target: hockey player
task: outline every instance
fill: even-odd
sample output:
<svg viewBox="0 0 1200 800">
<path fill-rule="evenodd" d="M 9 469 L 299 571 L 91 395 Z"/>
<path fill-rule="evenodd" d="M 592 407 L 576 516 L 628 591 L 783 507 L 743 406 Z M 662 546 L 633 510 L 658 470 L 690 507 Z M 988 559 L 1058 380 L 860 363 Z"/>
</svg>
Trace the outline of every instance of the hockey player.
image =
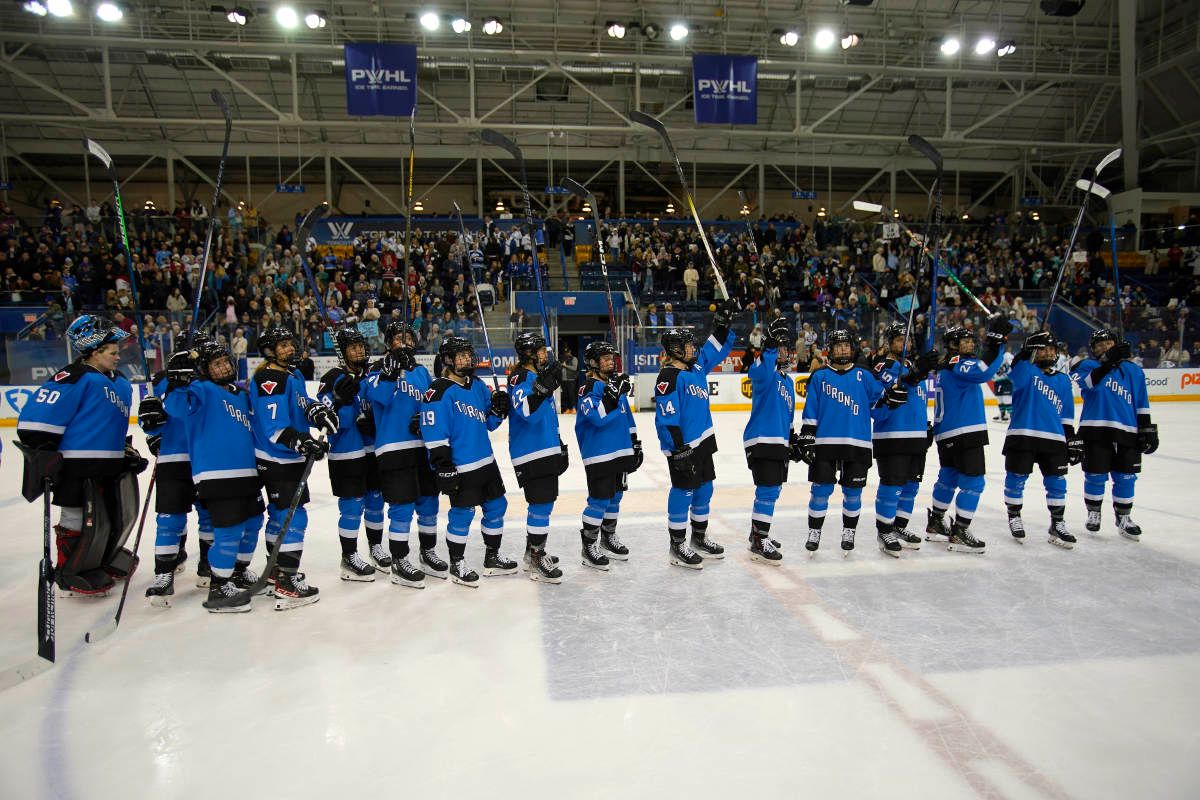
<svg viewBox="0 0 1200 800">
<path fill-rule="evenodd" d="M 686 568 L 703 569 L 703 559 L 724 559 L 724 548 L 707 537 L 708 518 L 715 474 L 713 456 L 717 449 L 709 400 L 707 376 L 730 353 L 736 337 L 729 326 L 738 309 L 734 301 L 728 300 L 715 312 L 711 334 L 699 351 L 690 328 L 673 328 L 662 335 L 661 342 L 664 352 L 662 366 L 655 383 L 655 423 L 660 446 L 667 460 L 672 487 L 668 497 L 668 529 L 670 540 L 670 564 Z M 689 517 L 691 524 L 691 546 L 685 541 Z"/>
<path fill-rule="evenodd" d="M 283 610 L 318 602 L 319 590 L 307 584 L 304 574 L 299 572 L 307 520 L 308 486 L 303 487 L 300 503 L 286 532 L 282 528 L 307 457 L 320 459 L 328 450 L 328 442 L 311 437 L 309 426 L 318 427 L 330 435 L 337 432 L 337 417 L 330 408 L 309 398 L 302 375 L 295 367 L 297 351 L 291 332 L 284 327 L 272 327 L 260 332 L 258 344 L 265 359 L 253 376 L 249 386 L 256 457 L 260 474 L 266 487 L 268 504 L 266 538 L 268 548 L 280 547 L 275 576 L 276 608 Z"/>
<path fill-rule="evenodd" d="M 420 429 L 440 491 L 448 496 L 451 506 L 448 515 L 447 539 L 450 557 L 450 577 L 453 582 L 470 587 L 478 587 L 479 575 L 465 564 L 465 546 L 476 505 L 482 508 L 481 529 L 485 545 L 484 576 L 514 574 L 518 565 L 500 554 L 504 516 L 507 507 L 504 485 L 492 451 L 488 433 L 498 428 L 508 416 L 510 409 L 508 393 L 490 389 L 474 375 L 476 359 L 472 344 L 460 336 L 447 336 L 441 343 L 439 353 L 442 375 L 434 380 L 424 396 L 421 408 Z"/>
<path fill-rule="evenodd" d="M 340 568 L 342 580 L 356 582 L 374 582 L 376 570 L 389 573 L 392 561 L 382 544 L 383 498 L 379 488 L 379 477 L 374 450 L 375 425 L 370 402 L 364 390 L 369 358 L 366 339 L 356 326 L 345 326 L 334 333 L 337 350 L 343 361 L 322 377 L 317 396 L 319 401 L 335 411 L 338 417 L 337 431 L 329 437 L 328 467 L 332 493 L 338 500 L 339 515 L 338 530 L 342 553 Z M 357 544 L 358 526 L 365 515 L 369 562 L 358 555 Z"/>
<path fill-rule="evenodd" d="M 389 351 L 373 369 L 364 387 L 371 402 L 375 421 L 375 450 L 383 496 L 388 504 L 389 537 L 392 583 L 422 590 L 426 574 L 444 581 L 448 574 L 448 564 L 436 554 L 436 528 L 438 508 L 437 484 L 420 433 L 420 410 L 422 399 L 431 382 L 428 370 L 416 362 L 411 331 L 407 324 L 397 320 L 389 323 L 384 332 Z M 409 561 L 409 538 L 414 510 L 417 515 L 421 570 Z"/>
<path fill-rule="evenodd" d="M 114 578 L 127 578 L 137 564 L 133 554 L 122 546 L 138 514 L 136 477 L 148 464 L 127 441 L 132 391 L 129 381 L 116 370 L 120 360 L 118 344 L 130 336 L 102 317 L 84 314 L 73 320 L 66 333 L 78 358 L 59 371 L 30 397 L 20 411 L 17 428 L 19 446 L 26 458 L 22 495 L 31 503 L 42 495 L 45 478 L 53 480 L 53 504 L 61 508 L 55 529 L 57 550 L 56 583 L 67 596 L 104 596 L 114 583 Z"/>
<path fill-rule="evenodd" d="M 947 353 L 936 374 L 934 434 L 941 466 L 933 491 L 933 503 L 929 512 L 926 533 L 926 541 L 948 542 L 948 550 L 970 553 L 983 553 L 987 545 L 970 533 L 969 528 L 985 484 L 985 449 L 988 437 L 982 390 L 982 385 L 993 378 L 1002 362 L 1010 326 L 1009 320 L 1001 315 L 995 315 L 988 320 L 981 358 L 974 357 L 975 339 L 971 332 L 960 326 L 950 327 L 942 334 Z M 950 529 L 946 528 L 944 516 L 952 501 L 956 505 L 955 519 Z"/>
<path fill-rule="evenodd" d="M 808 382 L 797 449 L 802 460 L 809 465 L 809 479 L 812 485 L 808 510 L 809 532 L 805 547 L 811 554 L 817 551 L 828 506 L 836 482 L 841 484 L 843 500 L 842 516 L 843 524 L 841 547 L 845 556 L 854 549 L 856 530 L 861 509 L 861 495 L 871 463 L 871 417 L 885 415 L 888 408 L 900 408 L 908 399 L 901 382 L 886 390 L 870 371 L 854 365 L 858 357 L 854 338 L 847 330 L 839 329 L 828 334 L 829 364 L 813 372 Z"/>
<path fill-rule="evenodd" d="M 1013 408 L 1013 382 L 1010 376 L 1013 362 L 1013 355 L 1006 350 L 1001 364 L 996 373 L 994 385 L 994 392 L 997 398 L 998 414 L 992 419 L 998 421 L 1008 421 Z"/>
<path fill-rule="evenodd" d="M 1112 478 L 1112 496 L 1117 528 L 1123 537 L 1136 541 L 1140 539 L 1141 529 L 1131 518 L 1135 482 L 1140 471 L 1142 454 L 1154 454 L 1159 444 L 1157 425 L 1152 424 L 1144 371 L 1130 359 L 1131 347 L 1108 329 L 1101 329 L 1092 334 L 1090 345 L 1092 357 L 1081 362 L 1073 372 L 1072 379 L 1080 386 L 1083 402 L 1078 431 L 1083 442 L 1084 497 L 1088 513 L 1086 527 L 1089 532 L 1098 532 L 1101 525 L 1101 512 L 1107 479 Z"/>
<path fill-rule="evenodd" d="M 575 429 L 587 481 L 588 495 L 582 518 L 582 565 L 606 572 L 612 560 L 628 561 L 629 551 L 617 536 L 616 530 L 621 502 L 629 474 L 637 470 L 643 462 L 643 451 L 628 399 L 633 384 L 628 375 L 618 374 L 616 368 L 617 348 L 610 343 L 596 340 L 584 349 L 585 377 L 578 390 Z"/>
<path fill-rule="evenodd" d="M 228 351 L 210 339 L 199 344 L 193 368 L 187 368 L 179 354 L 172 358 L 174 366 L 168 370 L 168 414 L 175 413 L 186 435 L 191 476 L 199 499 L 212 518 L 214 541 L 208 552 L 211 576 L 204 608 L 213 613 L 248 612 L 252 602 L 245 589 L 259 578 L 248 569 L 263 522 L 264 508 L 256 459 L 249 394 L 235 384 L 236 371 Z M 165 602 L 174 589 L 168 581 L 151 596 Z"/>
<path fill-rule="evenodd" d="M 1075 434 L 1073 397 L 1070 377 L 1057 370 L 1059 350 L 1049 331 L 1043 330 L 1030 335 L 1012 361 L 1013 405 L 1012 417 L 1003 448 L 1006 472 L 1004 498 L 1007 508 L 1010 533 L 1018 541 L 1024 543 L 1025 532 L 1021 514 L 1025 484 L 1036 462 L 1041 470 L 1050 515 L 1049 542 L 1068 549 L 1072 548 L 1077 539 L 1069 533 L 1064 519 L 1068 464 L 1078 464 L 1082 457 L 1083 443 Z"/>
<path fill-rule="evenodd" d="M 763 350 L 747 370 L 751 385 L 752 410 L 743 435 L 745 455 L 755 486 L 755 493 L 749 536 L 751 559 L 776 566 L 783 560 L 778 543 L 770 537 L 770 533 L 775 506 L 788 475 L 789 459 L 799 460 L 798 448 L 792 447 L 798 440 L 793 423 L 795 412 L 795 386 L 787 373 L 793 362 L 793 354 L 790 344 L 790 330 L 786 318 L 778 317 L 768 324 Z"/>
<path fill-rule="evenodd" d="M 898 558 L 903 548 L 920 549 L 921 536 L 907 531 L 925 467 L 926 454 L 931 442 L 927 405 L 926 378 L 941 358 L 935 350 L 921 354 L 914 361 L 904 357 L 907 326 L 905 322 L 893 322 L 885 328 L 884 338 L 887 354 L 876 359 L 872 366 L 873 372 L 885 389 L 900 385 L 906 398 L 904 404 L 874 422 L 872 444 L 879 476 L 875 505 L 877 537 L 882 552 Z"/>
<path fill-rule="evenodd" d="M 562 365 L 550 362 L 545 339 L 538 332 L 523 332 L 513 341 L 519 364 L 508 377 L 508 391 L 511 408 L 509 423 L 509 452 L 519 486 L 523 489 L 527 503 L 527 539 L 524 560 L 532 580 L 554 584 L 561 583 L 562 571 L 557 565 L 557 559 L 546 553 L 550 517 L 558 492 L 558 477 L 566 471 L 569 461 L 566 447 L 559 435 L 559 426 L 553 394 L 561 385 Z"/>
</svg>

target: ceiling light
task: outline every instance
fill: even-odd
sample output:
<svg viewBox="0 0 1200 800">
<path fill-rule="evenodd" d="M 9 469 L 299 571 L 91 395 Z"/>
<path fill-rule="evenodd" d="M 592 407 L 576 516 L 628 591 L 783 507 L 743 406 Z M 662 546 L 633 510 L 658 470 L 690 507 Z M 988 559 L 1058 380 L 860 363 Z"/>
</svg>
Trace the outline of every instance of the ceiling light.
<svg viewBox="0 0 1200 800">
<path fill-rule="evenodd" d="M 37 0 L 29 0 L 22 5 L 23 10 L 40 17 L 42 16 L 46 16 L 48 12 L 47 7 Z"/>
<path fill-rule="evenodd" d="M 835 33 L 831 29 L 825 28 L 820 30 L 815 34 L 814 43 L 817 49 L 822 50 L 827 50 L 832 47 L 836 39 Z"/>
<path fill-rule="evenodd" d="M 788 30 L 784 31 L 778 31 L 778 39 L 781 44 L 785 46 L 792 47 L 796 46 L 799 40 L 799 34 L 793 30 Z"/>
<path fill-rule="evenodd" d="M 298 27 L 300 22 L 298 14 L 295 9 L 290 6 L 282 6 L 276 9 L 275 16 L 276 23 L 286 29 L 294 29 Z"/>
<path fill-rule="evenodd" d="M 424 211 L 424 207 L 421 200 L 416 200 L 413 206 L 413 213 L 420 213 Z"/>
<path fill-rule="evenodd" d="M 845 33 L 840 40 L 841 48 L 844 50 L 857 46 L 861 41 L 861 35 L 854 33 Z"/>
<path fill-rule="evenodd" d="M 316 11 L 312 11 L 305 16 L 304 20 L 307 27 L 311 29 L 318 29 L 326 27 L 327 21 L 323 13 Z"/>
<path fill-rule="evenodd" d="M 898 209 L 893 211 L 893 216 L 894 218 L 898 218 L 900 217 L 900 213 Z"/>
<path fill-rule="evenodd" d="M 440 18 L 437 13 L 430 11 L 424 13 L 419 17 L 419 21 L 422 27 L 429 31 L 436 31 L 440 25 Z"/>
<path fill-rule="evenodd" d="M 495 208 L 495 212 L 504 212 L 505 208 L 504 204 L 502 200 L 497 200 Z"/>
<path fill-rule="evenodd" d="M 952 56 L 959 52 L 961 45 L 959 40 L 954 37 L 948 37 L 940 44 L 940 50 L 943 55 Z"/>
<path fill-rule="evenodd" d="M 969 220 L 970 218 L 969 214 L 965 213 L 961 216 L 962 221 L 963 220 Z"/>
<path fill-rule="evenodd" d="M 58 17 L 66 17 L 73 15 L 73 8 L 70 0 L 46 0 L 45 5 L 50 15 Z"/>
<path fill-rule="evenodd" d="M 675 41 L 679 41 L 687 37 L 689 33 L 687 26 L 681 23 L 677 23 L 671 26 L 669 34 L 671 39 Z"/>
<path fill-rule="evenodd" d="M 471 31 L 472 25 L 470 21 L 461 17 L 457 17 L 452 20 L 451 25 L 452 30 L 457 34 L 461 34 Z"/>
<path fill-rule="evenodd" d="M 818 210 L 817 215 L 817 217 L 821 217 L 822 218 L 826 216 L 826 210 L 823 206 Z"/>
<path fill-rule="evenodd" d="M 996 48 L 996 43 L 994 39 L 988 36 L 982 36 L 976 43 L 974 47 L 974 51 L 977 56 L 984 56 L 992 52 Z"/>
<path fill-rule="evenodd" d="M 665 213 L 670 214 L 675 213 L 675 207 L 672 201 L 668 201 L 665 209 Z"/>
<path fill-rule="evenodd" d="M 490 36 L 499 34 L 504 30 L 504 26 L 498 18 L 492 17 L 484 21 L 482 29 L 485 34 Z"/>
<path fill-rule="evenodd" d="M 744 216 L 748 216 L 750 213 L 750 209 L 748 205 L 743 205 L 741 208 L 739 213 Z"/>
<path fill-rule="evenodd" d="M 226 17 L 229 22 L 238 25 L 243 26 L 245 25 L 250 14 L 245 8 L 240 7 L 232 9 L 227 12 Z"/>
<path fill-rule="evenodd" d="M 586 214 L 590 214 L 592 211 L 589 201 L 585 200 L 581 208 L 581 213 Z"/>
<path fill-rule="evenodd" d="M 111 2 L 102 2 L 96 7 L 95 14 L 97 18 L 104 22 L 113 23 L 120 21 L 123 17 L 124 13 L 121 7 Z"/>
<path fill-rule="evenodd" d="M 623 39 L 626 32 L 626 27 L 618 22 L 610 21 L 606 23 L 606 29 L 607 33 L 610 38 Z"/>
<path fill-rule="evenodd" d="M 1015 42 L 1011 40 L 1006 40 L 1008 41 L 1001 42 L 997 51 L 997 57 L 1004 57 L 1012 54 L 1016 52 L 1016 47 Z"/>
<path fill-rule="evenodd" d="M 648 41 L 654 41 L 658 39 L 661 34 L 661 27 L 654 23 L 648 23 L 642 26 L 642 34 Z"/>
</svg>

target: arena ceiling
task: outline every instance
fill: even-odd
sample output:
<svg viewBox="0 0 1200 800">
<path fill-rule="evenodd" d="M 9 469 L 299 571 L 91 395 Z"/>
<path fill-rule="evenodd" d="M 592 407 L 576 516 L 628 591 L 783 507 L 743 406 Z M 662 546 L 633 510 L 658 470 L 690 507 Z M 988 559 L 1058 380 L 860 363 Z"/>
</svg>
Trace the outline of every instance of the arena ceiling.
<svg viewBox="0 0 1200 800">
<path fill-rule="evenodd" d="M 214 166 L 224 122 L 208 97 L 215 88 L 231 99 L 235 121 L 232 151 L 270 175 L 285 158 L 289 167 L 331 154 L 372 181 L 407 152 L 407 120 L 347 117 L 341 46 L 346 41 L 400 41 L 419 45 L 418 180 L 435 181 L 455 164 L 475 162 L 480 128 L 496 127 L 525 145 L 536 184 L 550 159 L 598 167 L 613 159 L 658 163 L 653 136 L 631 125 L 623 115 L 637 107 L 663 118 L 701 182 L 719 186 L 760 161 L 775 185 L 824 183 L 817 171 L 831 167 L 845 186 L 895 165 L 909 181 L 925 165 L 903 142 L 908 133 L 921 133 L 940 147 L 961 181 L 977 190 L 1017 170 L 1029 192 L 1063 197 L 1072 174 L 1123 139 L 1118 0 L 1089 0 L 1073 18 L 1052 17 L 1025 0 L 877 0 L 867 8 L 838 2 L 556 2 L 386 3 L 362 1 L 297 5 L 300 15 L 317 8 L 328 20 L 323 29 L 286 32 L 273 19 L 274 5 L 251 6 L 245 27 L 229 23 L 224 6 L 174 0 L 126 3 L 122 22 L 103 24 L 82 6 L 69 18 L 35 17 L 13 4 L 0 23 L 0 121 L 10 169 L 37 169 L 50 177 L 78 168 L 80 130 L 103 140 L 115 154 L 154 156 L 169 151 L 205 171 Z M 1136 121 L 1141 186 L 1178 189 L 1174 180 L 1194 185 L 1200 132 L 1200 3 L 1137 2 Z M 716 51 L 759 56 L 759 122 L 755 127 L 695 127 L 690 102 L 690 55 Z M 813 35 L 821 28 L 860 36 L 856 47 L 817 50 Z M 1005 58 L 974 55 L 973 44 L 984 33 L 1017 49 Z M 433 8 L 445 18 L 436 33 L 424 30 L 417 17 Z M 962 38 L 961 53 L 944 57 L 938 45 L 947 34 Z M 459 14 L 473 23 L 470 33 L 455 34 L 448 21 Z M 686 39 L 672 42 L 668 29 L 681 21 L 690 29 Z M 627 25 L 624 40 L 606 34 L 610 20 Z M 498 36 L 482 33 L 487 18 L 503 22 Z M 779 43 L 786 29 L 798 33 L 796 47 Z"/>
</svg>

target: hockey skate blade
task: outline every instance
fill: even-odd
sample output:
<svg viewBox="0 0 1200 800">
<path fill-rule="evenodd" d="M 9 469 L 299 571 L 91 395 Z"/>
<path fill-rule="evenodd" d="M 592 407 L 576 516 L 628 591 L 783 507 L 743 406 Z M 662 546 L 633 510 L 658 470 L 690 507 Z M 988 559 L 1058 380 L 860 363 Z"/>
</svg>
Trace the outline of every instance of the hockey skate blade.
<svg viewBox="0 0 1200 800">
<path fill-rule="evenodd" d="M 548 576 L 536 571 L 530 571 L 529 575 L 530 581 L 552 585 L 558 585 L 562 583 L 562 577 L 554 577 Z"/>
<path fill-rule="evenodd" d="M 779 567 L 782 563 L 782 558 L 776 559 L 770 559 L 759 553 L 752 552 L 750 557 L 751 561 L 762 564 Z"/>
<path fill-rule="evenodd" d="M 359 574 L 351 570 L 342 569 L 340 574 L 341 580 L 349 582 L 375 582 L 375 571 L 368 574 Z"/>
<path fill-rule="evenodd" d="M 1128 540 L 1137 542 L 1140 541 L 1140 535 L 1134 535 L 1123 530 L 1120 531 L 1120 535 Z"/>
<path fill-rule="evenodd" d="M 426 576 L 440 580 L 447 580 L 449 577 L 449 570 L 434 570 L 427 565 L 422 564 L 422 568 Z"/>
<path fill-rule="evenodd" d="M 926 533 L 924 538 L 926 542 L 944 543 L 949 541 L 948 535 Z"/>
<path fill-rule="evenodd" d="M 486 577 L 494 577 L 512 575 L 516 574 L 519 570 L 515 567 L 510 568 L 490 567 L 483 567 L 481 574 Z"/>
<path fill-rule="evenodd" d="M 314 604 L 320 600 L 320 594 L 305 598 L 301 598 L 275 597 L 274 611 L 284 611 Z M 246 610 L 250 610 L 247 605 Z"/>
<path fill-rule="evenodd" d="M 956 552 L 968 554 L 983 554 L 986 552 L 986 548 L 971 548 L 964 545 L 951 543 L 947 545 L 947 550 L 951 552 Z"/>
<path fill-rule="evenodd" d="M 214 614 L 245 613 L 250 612 L 253 604 L 247 603 L 247 604 L 236 606 L 208 607 L 208 605 L 204 605 L 205 610 Z"/>
<path fill-rule="evenodd" d="M 210 578 L 198 576 L 194 585 L 198 588 L 202 588 L 206 589 L 209 588 L 210 582 Z"/>
<path fill-rule="evenodd" d="M 917 551 L 921 549 L 921 542 L 911 543 L 901 540 L 901 545 L 902 549 L 907 549 Z"/>
<path fill-rule="evenodd" d="M 691 564 L 679 559 L 673 557 L 669 560 L 671 565 L 693 570 L 702 570 L 704 567 L 703 561 Z"/>
<path fill-rule="evenodd" d="M 1025 538 L 1021 537 L 1011 536 L 1012 540 L 1017 543 L 1023 545 L 1025 544 Z"/>
<path fill-rule="evenodd" d="M 88 593 L 79 592 L 58 587 L 57 596 L 62 598 L 83 599 L 98 599 L 108 597 L 110 590 L 107 589 L 100 592 Z"/>
<path fill-rule="evenodd" d="M 154 608 L 169 608 L 173 606 L 171 602 L 172 596 L 165 596 L 161 595 L 152 597 L 149 602 L 149 605 Z"/>
<path fill-rule="evenodd" d="M 451 576 L 451 582 L 456 585 L 462 586 L 468 588 L 477 589 L 479 584 L 478 580 L 470 581 L 463 580 L 455 576 Z"/>
<path fill-rule="evenodd" d="M 616 553 L 607 549 L 603 549 L 602 551 L 604 555 L 612 561 L 620 561 L 624 562 L 629 560 L 629 554 L 624 554 Z"/>
<path fill-rule="evenodd" d="M 716 561 L 724 559 L 725 557 L 724 553 L 709 553 L 700 551 L 696 551 L 705 561 Z"/>
<path fill-rule="evenodd" d="M 886 546 L 881 543 L 879 546 L 880 551 L 886 555 L 896 559 L 900 558 L 901 554 L 900 550 L 893 551 L 888 549 Z"/>
<path fill-rule="evenodd" d="M 1074 548 L 1074 544 L 1054 536 L 1050 536 L 1047 540 L 1050 544 L 1054 545 L 1060 548 L 1069 550 Z"/>
<path fill-rule="evenodd" d="M 36 657 L 27 662 L 5 670 L 0 671 L 0 693 L 35 677 L 53 667 L 54 663 L 40 657 Z"/>
<path fill-rule="evenodd" d="M 406 579 L 392 573 L 390 580 L 390 582 L 394 585 L 420 590 L 425 588 L 425 584 L 424 580 L 415 581 Z"/>
<path fill-rule="evenodd" d="M 610 571 L 611 565 L 606 563 L 605 564 L 595 563 L 590 561 L 585 558 L 581 558 L 581 565 L 595 571 L 605 572 Z"/>
</svg>

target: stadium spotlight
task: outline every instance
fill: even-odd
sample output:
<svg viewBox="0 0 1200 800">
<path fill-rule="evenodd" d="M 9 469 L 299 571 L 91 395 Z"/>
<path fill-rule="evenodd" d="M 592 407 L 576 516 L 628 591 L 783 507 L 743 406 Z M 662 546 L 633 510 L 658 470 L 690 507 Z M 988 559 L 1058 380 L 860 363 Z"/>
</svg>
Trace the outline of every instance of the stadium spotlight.
<svg viewBox="0 0 1200 800">
<path fill-rule="evenodd" d="M 815 47 L 820 50 L 827 50 L 832 47 L 836 39 L 836 34 L 830 28 L 823 28 L 816 32 L 814 39 Z"/>
<path fill-rule="evenodd" d="M 665 208 L 665 213 L 670 214 L 674 214 L 676 210 L 674 205 L 672 201 L 668 201 Z"/>
<path fill-rule="evenodd" d="M 978 39 L 974 47 L 974 51 L 977 56 L 985 56 L 992 52 L 996 46 L 995 40 L 989 36 L 985 35 Z"/>
<path fill-rule="evenodd" d="M 415 200 L 413 207 L 413 213 L 423 213 L 424 209 L 423 202 L 420 200 Z"/>
<path fill-rule="evenodd" d="M 679 23 L 675 23 L 671 28 L 669 33 L 672 40 L 675 41 L 679 41 L 686 38 L 690 32 L 688 28 L 685 24 Z"/>
<path fill-rule="evenodd" d="M 226 19 L 231 23 L 241 26 L 246 25 L 247 21 L 251 14 L 245 7 L 238 7 L 237 8 L 229 9 L 226 14 Z"/>
<path fill-rule="evenodd" d="M 456 17 L 451 22 L 451 29 L 457 34 L 462 34 L 468 32 L 472 29 L 472 25 L 470 21 L 461 17 Z"/>
<path fill-rule="evenodd" d="M 661 36 L 661 27 L 654 23 L 647 23 L 641 27 L 642 35 L 649 41 L 655 41 Z"/>
<path fill-rule="evenodd" d="M 495 211 L 498 213 L 502 213 L 506 210 L 502 199 L 498 199 L 495 206 Z"/>
<path fill-rule="evenodd" d="M 799 39 L 799 34 L 794 30 L 786 30 L 778 29 L 773 33 L 777 36 L 779 43 L 785 46 L 792 47 L 797 46 Z"/>
<path fill-rule="evenodd" d="M 623 39 L 626 33 L 626 27 L 619 22 L 609 21 L 606 24 L 606 29 L 607 33 L 610 38 Z"/>
<path fill-rule="evenodd" d="M 490 36 L 499 34 L 505 29 L 502 23 L 497 17 L 492 17 L 485 20 L 482 29 L 485 34 Z"/>
<path fill-rule="evenodd" d="M 861 41 L 861 35 L 854 33 L 845 33 L 840 40 L 841 49 L 846 50 L 858 45 Z"/>
<path fill-rule="evenodd" d="M 419 21 L 422 27 L 429 31 L 436 31 L 440 25 L 440 18 L 436 12 L 429 11 L 424 13 L 419 17 Z"/>
<path fill-rule="evenodd" d="M 58 17 L 65 17 L 72 16 L 74 12 L 70 0 L 46 0 L 45 5 L 50 15 Z"/>
<path fill-rule="evenodd" d="M 948 56 L 953 56 L 959 52 L 961 45 L 960 41 L 955 37 L 946 37 L 940 45 L 940 50 L 943 55 Z"/>
<path fill-rule="evenodd" d="M 95 12 L 96 17 L 102 21 L 110 23 L 114 23 L 119 21 L 124 17 L 124 12 L 121 7 L 114 3 L 106 1 L 102 2 L 96 7 Z"/>
<path fill-rule="evenodd" d="M 300 20 L 297 12 L 292 6 L 281 6 L 275 10 L 275 21 L 282 27 L 286 29 L 294 29 L 298 27 Z"/>
<path fill-rule="evenodd" d="M 305 16 L 304 20 L 307 27 L 311 29 L 318 29 L 326 27 L 327 19 L 323 13 L 318 11 L 311 11 Z"/>
<path fill-rule="evenodd" d="M 588 200 L 585 200 L 580 210 L 580 213 L 585 214 L 589 214 L 593 211 Z"/>
<path fill-rule="evenodd" d="M 1014 41 L 1010 40 L 1005 40 L 1007 41 L 1001 42 L 996 52 L 998 57 L 1004 57 L 1015 53 L 1017 48 Z"/>
<path fill-rule="evenodd" d="M 47 7 L 37 0 L 28 0 L 22 4 L 22 10 L 40 17 L 47 15 L 48 12 Z"/>
</svg>

